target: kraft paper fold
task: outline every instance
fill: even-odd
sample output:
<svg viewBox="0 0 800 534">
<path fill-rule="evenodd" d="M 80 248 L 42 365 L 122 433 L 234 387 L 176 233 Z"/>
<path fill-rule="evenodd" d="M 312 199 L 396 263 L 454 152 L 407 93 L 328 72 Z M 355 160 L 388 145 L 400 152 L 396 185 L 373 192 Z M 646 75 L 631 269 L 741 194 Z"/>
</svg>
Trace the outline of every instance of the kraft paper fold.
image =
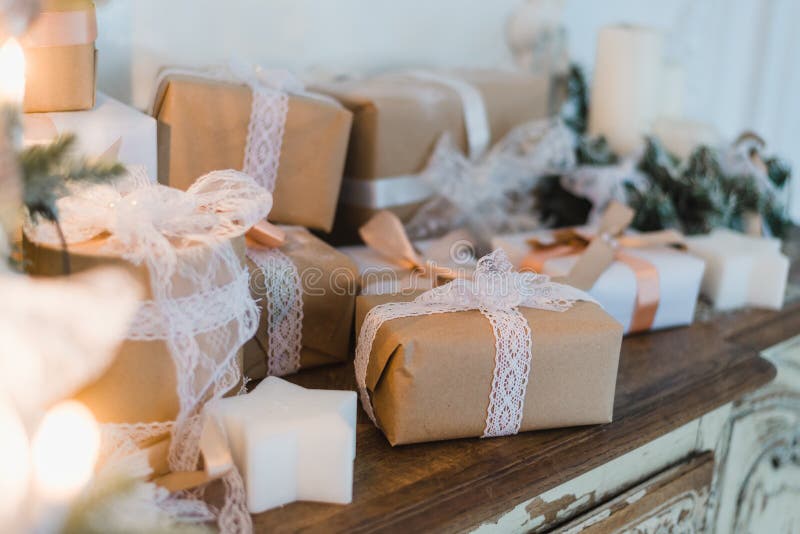
<svg viewBox="0 0 800 534">
<path fill-rule="evenodd" d="M 93 34 L 87 32 L 87 41 L 79 44 L 61 45 L 57 39 L 52 46 L 42 46 L 47 40 L 47 35 L 42 35 L 35 22 L 31 29 L 31 43 L 37 46 L 26 45 L 26 37 L 22 38 L 26 63 L 26 79 L 23 112 L 40 112 L 73 111 L 91 109 L 95 101 L 96 71 L 96 52 Z M 90 0 L 49 0 L 42 5 L 43 12 L 55 14 L 72 11 L 90 11 L 86 17 L 94 22 L 94 2 Z"/>
<path fill-rule="evenodd" d="M 219 169 L 242 169 L 251 108 L 252 96 L 248 86 L 184 75 L 168 76 L 162 99 L 154 105 L 155 115 L 158 120 L 159 182 L 180 189 L 187 189 L 197 176 Z M 352 116 L 349 111 L 332 103 L 305 96 L 291 95 L 274 195 L 274 206 L 268 218 L 275 223 L 298 225 L 328 232 L 332 227 L 340 189 Z"/>
<path fill-rule="evenodd" d="M 300 357 L 301 369 L 345 361 L 350 357 L 350 341 L 355 305 L 356 286 L 358 279 L 358 269 L 349 257 L 331 247 L 302 228 L 286 228 L 286 244 L 279 248 L 296 266 L 304 288 L 303 301 L 302 347 Z M 250 378 L 264 378 L 267 373 L 267 358 L 269 343 L 267 332 L 268 315 L 262 292 L 254 290 L 252 295 L 260 300 L 261 314 L 259 326 L 255 337 L 244 345 L 244 374 Z M 259 287 L 260 270 L 248 259 L 251 276 L 251 286 Z"/>
<path fill-rule="evenodd" d="M 100 423 L 143 423 L 172 421 L 178 416 L 179 408 L 174 364 L 169 349 L 163 340 L 143 341 L 124 340 L 113 363 L 99 379 L 79 392 L 75 398 L 87 405 Z M 151 287 L 148 270 L 144 264 L 137 266 L 103 249 L 107 238 L 99 237 L 88 241 L 69 245 L 70 261 L 73 272 L 80 272 L 99 266 L 114 265 L 125 269 L 135 276 L 145 290 L 144 299 L 152 299 Z M 30 274 L 37 276 L 56 276 L 63 275 L 60 247 L 32 243 L 25 238 L 23 246 L 26 268 Z M 211 251 L 195 245 L 179 255 L 180 261 L 207 263 Z M 175 296 L 188 296 L 194 289 L 183 279 L 176 277 L 173 284 Z M 234 245 L 244 261 L 244 237 L 233 239 Z M 232 281 L 220 277 L 219 285 Z M 202 335 L 198 342 L 204 343 Z"/>
<path fill-rule="evenodd" d="M 436 143 L 444 132 L 449 133 L 458 147 L 465 151 L 467 143 L 461 100 L 455 90 L 433 81 L 397 76 L 378 77 L 369 79 L 341 82 L 316 86 L 314 90 L 332 96 L 353 112 L 353 126 L 348 151 L 345 175 L 348 179 L 371 180 L 419 173 L 424 169 Z M 494 70 L 461 70 L 451 73 L 473 85 L 482 93 L 488 116 L 492 145 L 514 127 L 525 122 L 546 117 L 548 113 L 550 78 L 525 73 Z M 342 198 L 334 232 L 334 240 L 341 245 L 357 243 L 357 230 L 378 210 L 347 204 L 347 198 Z M 392 211 L 405 221 L 411 217 L 421 203 L 393 206 Z"/>
<path fill-rule="evenodd" d="M 479 311 L 468 311 L 398 319 L 386 322 L 378 332 L 374 342 L 367 373 L 367 384 L 380 425 L 392 445 L 481 436 L 484 429 L 495 360 L 495 341 L 490 323 Z M 612 421 L 614 395 L 623 327 L 596 305 L 582 302 L 562 313 L 520 307 L 532 330 L 533 354 L 521 431 L 602 423 Z M 371 308 L 381 303 L 413 299 L 394 295 L 357 297 L 357 329 Z"/>
</svg>

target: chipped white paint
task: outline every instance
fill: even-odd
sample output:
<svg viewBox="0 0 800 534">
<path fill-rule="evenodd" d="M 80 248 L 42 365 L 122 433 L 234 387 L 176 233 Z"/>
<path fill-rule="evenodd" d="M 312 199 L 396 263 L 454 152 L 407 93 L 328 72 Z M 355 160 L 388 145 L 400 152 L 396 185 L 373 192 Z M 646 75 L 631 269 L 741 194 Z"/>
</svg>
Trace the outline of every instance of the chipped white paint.
<svg viewBox="0 0 800 534">
<path fill-rule="evenodd" d="M 735 406 L 720 435 L 715 452 L 717 462 L 712 497 L 707 515 L 707 531 L 722 534 L 733 532 L 800 532 L 800 466 L 797 459 L 800 455 L 800 335 L 763 352 L 764 356 L 772 361 L 778 370 L 777 377 L 771 384 L 748 396 Z"/>
<path fill-rule="evenodd" d="M 800 467 L 791 460 L 799 455 L 795 448 L 800 440 L 800 336 L 767 350 L 764 355 L 778 367 L 778 376 L 774 382 L 737 403 L 725 405 L 645 445 L 540 495 L 531 497 L 515 506 L 494 520 L 480 525 L 474 532 L 485 534 L 496 532 L 541 532 L 587 511 L 597 502 L 602 502 L 645 480 L 694 452 L 714 450 L 717 465 L 703 525 L 693 524 L 690 529 L 725 534 L 731 532 L 800 532 L 800 507 L 790 505 L 800 500 Z M 674 525 L 689 504 L 699 507 L 697 498 L 673 502 L 674 508 L 658 507 L 645 526 L 649 528 L 665 527 L 665 531 L 684 532 L 683 526 Z M 627 498 L 629 504 L 640 500 L 646 494 L 638 492 Z M 704 494 L 701 506 L 707 502 Z"/>
<path fill-rule="evenodd" d="M 473 531 L 479 534 L 498 532 L 509 533 L 540 532 L 552 528 L 554 523 L 559 523 L 585 512 L 596 502 L 602 502 L 674 464 L 694 451 L 699 450 L 697 446 L 711 440 L 709 436 L 700 440 L 701 429 L 706 435 L 713 429 L 722 427 L 731 407 L 726 405 L 651 442 L 538 496 L 534 496 L 515 506 L 496 519 L 481 525 Z M 549 522 L 544 514 L 546 506 L 559 502 L 568 503 Z"/>
<path fill-rule="evenodd" d="M 556 515 L 556 520 L 560 522 L 575 516 L 578 511 L 583 510 L 591 506 L 592 502 L 592 495 L 588 494 L 584 494 L 566 507 L 558 511 Z"/>
<path fill-rule="evenodd" d="M 632 504 L 636 502 L 645 496 L 647 493 L 646 489 L 643 489 L 626 498 L 626 503 L 628 504 Z"/>
<path fill-rule="evenodd" d="M 591 517 L 585 521 L 567 530 L 564 534 L 577 534 L 583 531 L 584 529 L 601 522 L 608 518 L 611 514 L 611 510 L 607 509 Z"/>
</svg>

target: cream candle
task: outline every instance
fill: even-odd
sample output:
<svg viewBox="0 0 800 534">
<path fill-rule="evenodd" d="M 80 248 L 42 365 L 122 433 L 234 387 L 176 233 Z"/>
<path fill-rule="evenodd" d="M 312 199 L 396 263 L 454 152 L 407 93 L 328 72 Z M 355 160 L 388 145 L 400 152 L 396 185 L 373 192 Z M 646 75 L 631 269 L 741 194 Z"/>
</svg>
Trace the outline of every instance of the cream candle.
<svg viewBox="0 0 800 534">
<path fill-rule="evenodd" d="M 642 145 L 642 136 L 649 131 L 650 123 L 659 113 L 659 88 L 662 77 L 662 35 L 657 30 L 638 26 L 620 25 L 601 28 L 598 38 L 595 65 L 592 84 L 589 123 L 589 132 L 594 135 L 604 135 L 613 149 L 624 156 L 632 152 Z"/>
<path fill-rule="evenodd" d="M 714 307 L 719 310 L 728 310 L 748 306 L 776 309 L 780 309 L 783 304 L 789 268 L 789 259 L 780 252 L 780 239 L 750 236 L 724 229 L 717 229 L 707 235 L 687 238 L 687 245 L 690 253 L 706 260 L 706 269 L 702 284 L 701 292 L 714 303 Z"/>
<path fill-rule="evenodd" d="M 206 406 L 207 424 L 218 423 L 226 435 L 234 461 L 244 480 L 249 512 L 257 513 L 298 500 L 346 504 L 352 501 L 353 463 L 355 456 L 356 394 L 352 391 L 307 390 L 276 377 L 267 377 L 249 394 L 217 400 Z M 216 454 L 205 450 L 204 454 Z"/>
</svg>

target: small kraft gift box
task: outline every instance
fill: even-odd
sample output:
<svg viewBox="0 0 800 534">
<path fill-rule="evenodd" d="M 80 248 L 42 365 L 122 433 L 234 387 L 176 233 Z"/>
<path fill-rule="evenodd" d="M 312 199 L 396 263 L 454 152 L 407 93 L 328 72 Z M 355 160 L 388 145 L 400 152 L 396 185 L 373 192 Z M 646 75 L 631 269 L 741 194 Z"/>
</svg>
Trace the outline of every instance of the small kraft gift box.
<svg viewBox="0 0 800 534">
<path fill-rule="evenodd" d="M 480 260 L 472 278 L 458 279 L 413 297 L 392 295 L 359 296 L 357 303 L 358 336 L 355 367 L 362 406 L 392 445 L 460 438 L 504 436 L 530 430 L 611 422 L 622 331 L 622 327 L 587 294 L 575 288 L 551 282 L 547 276 L 514 272 L 503 251 L 499 250 Z"/>
<path fill-rule="evenodd" d="M 95 7 L 93 0 L 42 0 L 41 5 L 42 10 L 21 41 L 24 51 L 26 63 L 26 76 L 23 108 L 24 112 L 41 112 L 70 111 L 91 109 L 95 102 L 96 68 L 96 56 L 95 41 L 97 34 Z"/>
<path fill-rule="evenodd" d="M 358 279 L 357 268 L 350 258 L 311 234 L 308 230 L 298 227 L 280 227 L 281 245 L 273 248 L 261 246 L 252 241 L 253 232 L 248 234 L 247 261 L 251 276 L 250 282 L 251 292 L 261 308 L 260 322 L 256 335 L 244 346 L 244 369 L 246 377 L 256 379 L 268 376 L 284 376 L 305 368 L 346 361 L 350 356 L 350 344 Z"/>
<path fill-rule="evenodd" d="M 389 209 L 406 222 L 433 192 L 418 175 L 425 167 L 442 135 L 448 133 L 456 146 L 473 159 L 481 157 L 488 148 L 520 124 L 548 117 L 550 78 L 519 72 L 496 70 L 459 70 L 455 71 L 413 71 L 318 85 L 314 89 L 336 98 L 354 114 L 339 210 L 332 239 L 339 245 L 356 244 L 358 229 L 380 210 Z"/>
<path fill-rule="evenodd" d="M 626 334 L 692 324 L 704 268 L 704 261 L 687 253 L 684 237 L 675 231 L 666 231 L 631 234 L 623 233 L 633 219 L 633 210 L 615 201 L 610 205 L 596 228 L 574 228 L 497 237 L 492 240 L 494 246 L 505 250 L 520 269 L 543 273 L 587 291 L 602 304 L 606 311 L 624 326 Z"/>
<path fill-rule="evenodd" d="M 112 364 L 99 378 L 76 395 L 108 430 L 111 449 L 125 441 L 141 446 L 171 435 L 171 444 L 158 449 L 161 457 L 150 461 L 162 470 L 194 471 L 198 464 L 190 441 L 197 438 L 195 417 L 207 401 L 241 389 L 241 347 L 256 332 L 258 312 L 256 302 L 250 297 L 244 254 L 244 233 L 270 210 L 270 195 L 247 176 L 233 171 L 211 173 L 201 178 L 185 192 L 152 183 L 142 169 L 131 169 L 128 175 L 112 183 L 78 188 L 58 201 L 59 218 L 67 248 L 63 251 L 59 233 L 52 223 L 31 220 L 25 225 L 24 258 L 28 272 L 36 276 L 62 276 L 66 269 L 76 273 L 100 266 L 117 266 L 129 272 L 147 291 Z M 171 446 L 170 462 L 165 458 Z"/>
<path fill-rule="evenodd" d="M 268 70 L 232 63 L 229 67 L 209 70 L 165 69 L 160 76 L 152 113 L 158 119 L 159 182 L 185 190 L 196 176 L 218 169 L 241 169 L 274 195 L 274 206 L 268 217 L 272 222 L 306 227 L 326 232 L 331 231 L 340 190 L 352 114 L 332 98 L 306 91 L 300 81 L 288 72 Z"/>
</svg>

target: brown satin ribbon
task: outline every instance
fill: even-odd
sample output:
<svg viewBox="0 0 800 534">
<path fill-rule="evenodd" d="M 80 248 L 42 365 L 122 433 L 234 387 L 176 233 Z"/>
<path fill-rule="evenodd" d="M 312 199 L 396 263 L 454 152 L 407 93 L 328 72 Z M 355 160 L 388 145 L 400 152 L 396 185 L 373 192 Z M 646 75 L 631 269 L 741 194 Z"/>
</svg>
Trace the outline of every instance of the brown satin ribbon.
<svg viewBox="0 0 800 534">
<path fill-rule="evenodd" d="M 150 479 L 153 483 L 166 489 L 171 493 L 196 488 L 218 479 L 222 477 L 235 467 L 225 432 L 217 421 L 212 417 L 206 417 L 200 437 L 200 445 L 204 466 L 203 470 L 176 472 L 170 472 L 167 460 L 171 439 L 168 435 L 143 450 L 147 458 L 152 471 Z"/>
<path fill-rule="evenodd" d="M 392 212 L 385 210 L 377 213 L 365 224 L 359 228 L 359 234 L 366 245 L 390 261 L 405 269 L 418 270 L 424 273 L 447 281 L 466 276 L 471 276 L 471 272 L 464 272 L 444 266 L 432 260 L 422 258 L 411 242 L 400 219 Z M 453 243 L 464 237 L 464 233 L 456 231 L 443 237 L 441 243 Z"/>
<path fill-rule="evenodd" d="M 600 222 L 597 232 L 592 234 L 570 229 L 555 231 L 552 242 L 544 243 L 534 239 L 528 242 L 534 248 L 523 261 L 520 269 L 542 272 L 547 261 L 554 258 L 577 254 L 581 256 L 563 282 L 587 291 L 591 289 L 601 275 L 615 261 L 619 261 L 630 267 L 636 278 L 636 299 L 629 332 L 639 332 L 648 330 L 652 327 L 660 299 L 660 290 L 658 270 L 652 263 L 625 250 L 653 246 L 667 246 L 684 247 L 683 236 L 675 231 L 669 230 L 625 236 L 621 235 L 631 222 L 634 214 L 630 208 L 615 202 L 610 205 Z"/>
</svg>

